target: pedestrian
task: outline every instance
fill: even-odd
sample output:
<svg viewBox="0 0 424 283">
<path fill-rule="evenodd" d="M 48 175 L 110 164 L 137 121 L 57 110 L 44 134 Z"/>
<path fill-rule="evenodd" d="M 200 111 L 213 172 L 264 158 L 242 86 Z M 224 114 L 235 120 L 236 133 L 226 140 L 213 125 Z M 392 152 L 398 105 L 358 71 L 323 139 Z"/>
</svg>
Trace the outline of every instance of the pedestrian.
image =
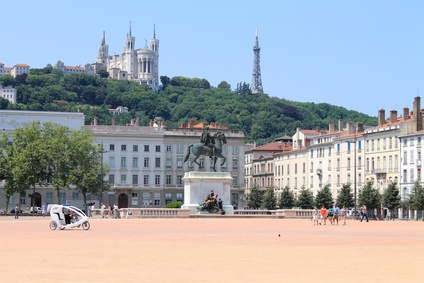
<svg viewBox="0 0 424 283">
<path fill-rule="evenodd" d="M 109 218 L 113 218 L 113 205 L 112 207 L 109 203 L 108 206 L 108 216 Z"/>
<path fill-rule="evenodd" d="M 323 220 L 324 220 L 324 225 L 326 225 L 327 214 L 327 210 L 323 204 L 320 210 L 320 216 L 321 220 L 319 224 L 321 225 Z"/>
<path fill-rule="evenodd" d="M 223 203 L 221 198 L 220 197 L 217 203 L 218 205 L 219 213 L 222 215 L 226 214 L 225 213 L 223 209 Z"/>
<path fill-rule="evenodd" d="M 15 219 L 19 219 L 19 207 L 17 204 L 14 209 L 15 217 Z"/>
<path fill-rule="evenodd" d="M 343 220 L 343 225 L 346 225 L 347 211 L 346 205 L 345 207 L 344 204 L 341 210 L 340 209 L 340 214 Z"/>
<path fill-rule="evenodd" d="M 360 221 L 361 223 L 365 217 L 366 218 L 366 222 L 369 222 L 369 219 L 367 213 L 367 208 L 363 203 L 361 206 L 361 213 L 362 215 Z"/>
<path fill-rule="evenodd" d="M 337 205 L 337 203 L 334 203 L 333 208 L 333 223 L 337 225 L 338 225 L 339 217 L 340 209 Z"/>
<path fill-rule="evenodd" d="M 105 209 L 106 207 L 102 201 L 100 208 L 101 210 L 101 214 L 102 218 L 105 218 Z"/>
<path fill-rule="evenodd" d="M 319 210 L 318 212 L 317 206 L 314 206 L 313 213 L 313 225 L 316 226 L 314 225 L 319 225 L 318 220 L 319 214 Z"/>
<path fill-rule="evenodd" d="M 113 207 L 114 214 L 114 218 L 117 219 L 119 214 L 119 209 L 117 204 L 115 203 Z"/>
<path fill-rule="evenodd" d="M 41 208 L 42 212 L 42 216 L 45 217 L 47 212 L 47 207 L 45 203 L 43 203 Z"/>
<path fill-rule="evenodd" d="M 327 218 L 331 226 L 332 224 L 333 226 L 333 215 L 334 217 L 333 207 L 330 207 L 328 210 Z"/>
</svg>

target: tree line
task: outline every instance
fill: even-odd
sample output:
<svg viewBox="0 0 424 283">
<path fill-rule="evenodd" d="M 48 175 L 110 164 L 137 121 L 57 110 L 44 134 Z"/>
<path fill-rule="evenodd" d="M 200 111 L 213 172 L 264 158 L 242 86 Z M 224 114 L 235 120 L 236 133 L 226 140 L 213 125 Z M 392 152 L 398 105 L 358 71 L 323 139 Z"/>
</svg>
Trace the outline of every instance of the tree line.
<svg viewBox="0 0 424 283">
<path fill-rule="evenodd" d="M 280 209 L 290 209 L 294 207 L 298 207 L 302 209 L 311 209 L 315 206 L 319 208 L 323 206 L 327 208 L 332 207 L 335 202 L 340 206 L 345 206 L 352 209 L 355 207 L 354 192 L 352 192 L 351 183 L 343 184 L 341 190 L 336 199 L 333 198 L 331 190 L 328 184 L 318 191 L 314 198 L 312 190 L 302 187 L 297 196 L 291 188 L 287 186 L 283 188 L 281 192 L 274 194 L 274 188 L 268 188 L 262 192 L 258 187 L 254 187 L 249 190 L 248 196 L 246 202 L 247 206 L 253 209 L 265 209 L 269 210 Z M 357 192 L 357 204 L 361 205 L 364 204 L 368 209 L 369 216 L 378 216 L 381 208 L 386 208 L 394 215 L 396 209 L 400 207 L 422 211 L 424 216 L 424 190 L 420 181 L 416 181 L 412 193 L 407 201 L 402 202 L 397 182 L 391 182 L 382 195 L 373 185 L 373 182 L 368 182 L 361 188 Z M 374 215 L 374 210 L 377 210 L 377 215 Z"/>
<path fill-rule="evenodd" d="M 87 202 L 87 194 L 99 194 L 100 188 L 108 189 L 108 185 L 103 181 L 109 169 L 107 164 L 101 165 L 100 154 L 101 148 L 95 145 L 95 139 L 87 129 L 74 130 L 62 125 L 48 122 L 41 125 L 37 120 L 24 127 L 16 129 L 11 137 L 4 132 L 0 139 L 0 181 L 4 182 L 4 189 L 7 209 L 10 197 L 15 193 L 19 193 L 21 196 L 25 195 L 27 190 L 32 190 L 31 199 L 31 206 L 34 206 L 34 197 L 37 187 L 52 186 L 57 194 L 57 204 L 60 200 L 60 191 L 74 189 L 82 194 L 85 206 Z"/>
<path fill-rule="evenodd" d="M 73 112 L 82 111 L 85 115 L 85 124 L 90 124 L 94 117 L 98 117 L 99 124 L 110 125 L 112 116 L 108 109 L 124 106 L 129 108 L 130 112 L 115 116 L 115 124 L 120 125 L 125 125 L 135 118 L 139 117 L 141 125 L 148 126 L 150 121 L 160 116 L 166 122 L 168 127 L 177 127 L 193 118 L 199 122 L 203 121 L 227 124 L 233 129 L 240 130 L 244 132 L 248 142 L 255 142 L 259 145 L 272 141 L 277 138 L 286 135 L 293 135 L 298 127 L 304 129 L 327 129 L 330 123 L 337 124 L 339 119 L 351 122 L 361 122 L 369 126 L 377 124 L 377 119 L 362 113 L 326 103 L 303 103 L 270 96 L 266 94 L 252 94 L 248 83 L 240 83 L 232 90 L 231 85 L 224 81 L 213 87 L 206 79 L 192 78 L 177 76 L 172 78 L 160 76 L 161 86 L 159 91 L 155 92 L 146 85 L 141 85 L 131 81 L 121 81 L 107 78 L 107 73 L 96 76 L 84 74 L 75 74 L 65 75 L 59 70 L 48 66 L 41 69 L 31 69 L 29 74 L 20 75 L 15 78 L 9 75 L 0 76 L 0 85 L 15 87 L 18 95 L 16 104 L 11 104 L 6 100 L 0 98 L 0 109 Z"/>
</svg>

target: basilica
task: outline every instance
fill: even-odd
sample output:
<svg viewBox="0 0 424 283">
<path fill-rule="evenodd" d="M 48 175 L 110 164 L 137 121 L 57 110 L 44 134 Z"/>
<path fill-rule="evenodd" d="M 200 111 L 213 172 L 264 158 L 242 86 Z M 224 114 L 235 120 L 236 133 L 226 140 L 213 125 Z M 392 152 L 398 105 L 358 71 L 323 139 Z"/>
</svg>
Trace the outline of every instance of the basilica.
<svg viewBox="0 0 424 283">
<path fill-rule="evenodd" d="M 153 33 L 153 37 L 147 45 L 147 39 L 143 48 L 135 49 L 135 37 L 132 36 L 130 24 L 129 32 L 126 37 L 125 45 L 121 54 L 109 55 L 109 47 L 106 43 L 104 31 L 98 53 L 98 57 L 96 63 L 92 64 L 95 73 L 101 70 L 105 70 L 109 73 L 109 77 L 113 79 L 135 81 L 141 84 L 146 84 L 154 90 L 158 90 L 159 86 L 159 77 L 158 73 L 159 59 L 159 41 L 156 37 L 154 28 Z"/>
</svg>

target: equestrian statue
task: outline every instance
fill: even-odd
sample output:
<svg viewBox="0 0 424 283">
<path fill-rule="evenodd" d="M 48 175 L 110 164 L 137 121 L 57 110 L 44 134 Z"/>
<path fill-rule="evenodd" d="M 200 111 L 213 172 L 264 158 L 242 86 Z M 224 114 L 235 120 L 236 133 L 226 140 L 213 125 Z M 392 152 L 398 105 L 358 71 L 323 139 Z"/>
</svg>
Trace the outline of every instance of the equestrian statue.
<svg viewBox="0 0 424 283">
<path fill-rule="evenodd" d="M 226 159 L 222 154 L 222 144 L 226 144 L 227 142 L 226 138 L 224 133 L 220 131 L 212 135 L 209 132 L 209 128 L 210 127 L 206 126 L 200 138 L 200 143 L 190 144 L 188 147 L 187 153 L 184 160 L 184 164 L 189 159 L 191 152 L 195 156 L 192 162 L 198 164 L 200 169 L 202 167 L 200 163 L 196 161 L 201 155 L 208 156 L 212 159 L 212 168 L 216 173 L 216 163 L 218 158 L 222 158 L 221 167 L 225 163 Z"/>
</svg>

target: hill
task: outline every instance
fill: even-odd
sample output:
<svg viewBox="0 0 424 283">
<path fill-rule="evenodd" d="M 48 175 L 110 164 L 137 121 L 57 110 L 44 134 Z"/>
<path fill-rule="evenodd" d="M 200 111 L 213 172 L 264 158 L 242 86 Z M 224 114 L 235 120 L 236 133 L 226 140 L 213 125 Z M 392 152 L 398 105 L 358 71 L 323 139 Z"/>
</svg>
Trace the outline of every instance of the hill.
<svg viewBox="0 0 424 283">
<path fill-rule="evenodd" d="M 366 125 L 377 125 L 377 119 L 362 113 L 326 103 L 302 103 L 268 96 L 267 94 L 252 94 L 247 83 L 239 83 L 233 91 L 230 85 L 224 81 L 216 87 L 210 86 L 209 82 L 204 79 L 180 77 L 169 78 L 165 76 L 161 76 L 162 88 L 157 94 L 145 85 L 140 85 L 130 81 L 118 81 L 84 74 L 64 75 L 61 71 L 50 67 L 40 69 L 32 69 L 29 75 L 24 74 L 15 78 L 8 75 L 0 77 L 0 84 L 15 87 L 18 93 L 17 104 L 10 104 L 0 97 L 0 109 L 18 110 L 84 112 L 86 116 L 85 124 L 90 124 L 94 117 L 99 117 L 99 124 L 111 124 L 112 115 L 108 109 L 120 106 L 127 106 L 130 112 L 116 115 L 116 124 L 125 125 L 133 118 L 140 117 L 141 125 L 149 125 L 149 121 L 157 117 L 164 119 L 169 127 L 177 127 L 183 122 L 187 123 L 192 117 L 198 121 L 216 122 L 229 124 L 231 128 L 243 130 L 249 143 L 254 141 L 258 144 L 262 144 L 284 135 L 292 135 L 298 126 L 303 129 L 327 129 L 329 123 L 337 124 L 339 119 L 351 122 L 362 122 Z"/>
</svg>

